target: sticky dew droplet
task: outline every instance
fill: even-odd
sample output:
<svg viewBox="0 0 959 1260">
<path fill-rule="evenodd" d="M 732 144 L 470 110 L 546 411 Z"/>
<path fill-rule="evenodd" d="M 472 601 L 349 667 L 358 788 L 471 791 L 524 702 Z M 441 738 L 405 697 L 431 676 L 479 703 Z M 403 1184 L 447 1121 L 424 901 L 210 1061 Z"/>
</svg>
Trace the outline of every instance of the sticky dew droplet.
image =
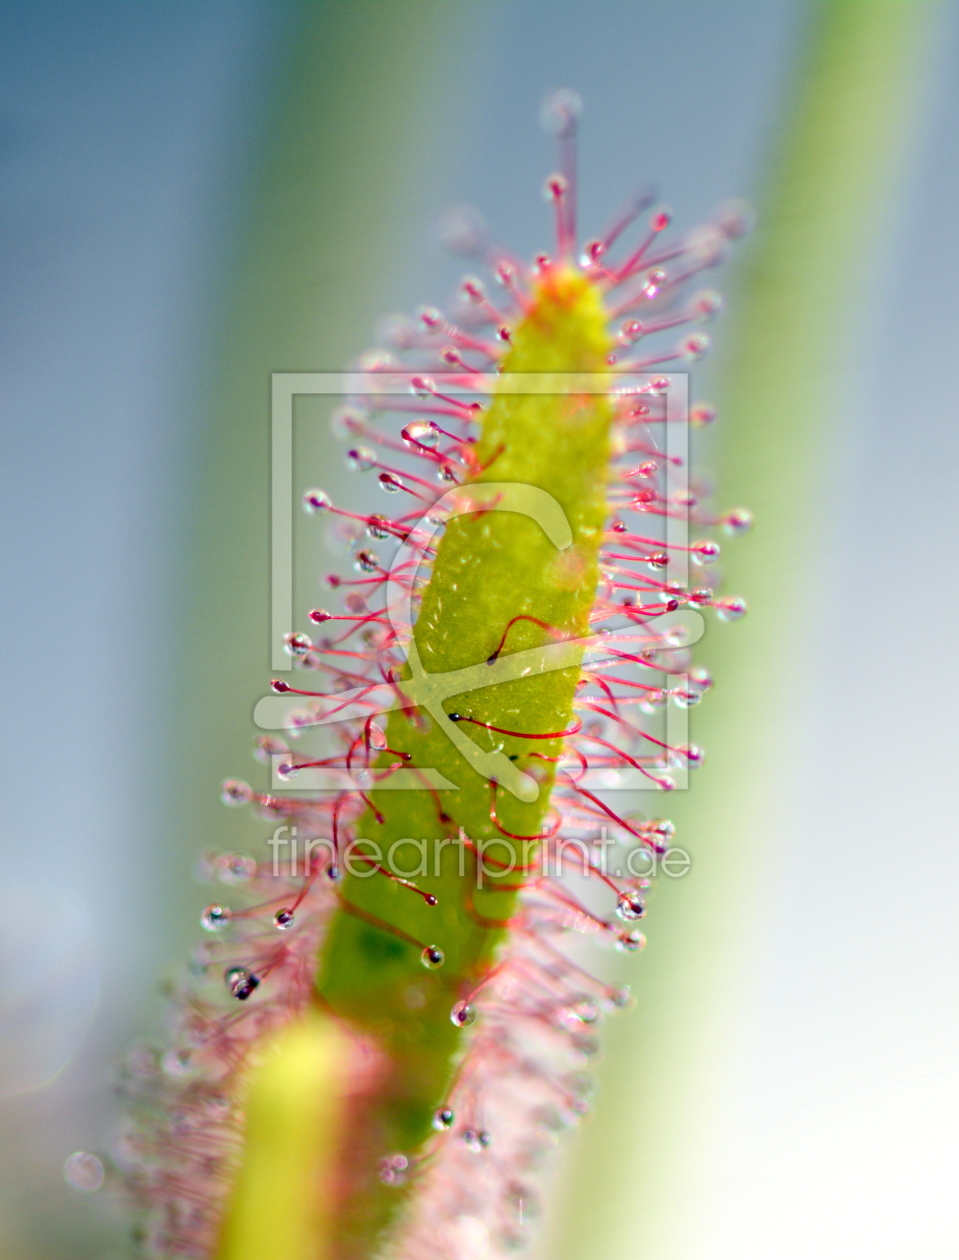
<svg viewBox="0 0 959 1260">
<path fill-rule="evenodd" d="M 610 990 L 608 995 L 610 1004 L 618 1010 L 631 1010 L 635 1005 L 635 998 L 629 986 L 623 985 Z"/>
<path fill-rule="evenodd" d="M 730 596 L 717 601 L 715 605 L 717 615 L 719 619 L 725 622 L 732 622 L 741 619 L 747 613 L 747 603 L 742 597 Z"/>
<path fill-rule="evenodd" d="M 703 539 L 693 543 L 690 548 L 690 559 L 694 564 L 702 566 L 713 564 L 719 557 L 721 548 L 718 543 L 709 539 Z"/>
<path fill-rule="evenodd" d="M 291 632 L 284 636 L 284 649 L 289 656 L 296 658 L 303 657 L 312 650 L 313 644 L 309 636 L 302 632 Z"/>
<path fill-rule="evenodd" d="M 568 182 L 562 175 L 554 174 L 546 178 L 543 187 L 543 199 L 549 203 L 557 202 L 562 200 L 568 191 Z"/>
<path fill-rule="evenodd" d="M 302 501 L 303 510 L 309 515 L 316 515 L 329 510 L 332 506 L 332 499 L 325 491 L 315 488 L 311 488 L 304 493 Z"/>
<path fill-rule="evenodd" d="M 246 883 L 255 876 L 257 868 L 256 860 L 249 856 L 236 853 L 226 853 L 218 856 L 216 863 L 216 872 L 219 882 L 232 886 Z"/>
<path fill-rule="evenodd" d="M 365 573 L 375 572 L 379 567 L 379 556 L 373 549 L 362 549 L 356 553 L 354 560 L 354 567 L 358 572 Z"/>
<path fill-rule="evenodd" d="M 445 961 L 445 954 L 439 947 L 432 945 L 424 948 L 421 953 L 421 962 L 424 967 L 430 970 L 436 970 L 442 967 Z"/>
<path fill-rule="evenodd" d="M 669 693 L 672 700 L 675 706 L 682 709 L 687 709 L 693 707 L 701 702 L 703 694 L 699 689 L 679 687 L 673 690 Z"/>
<path fill-rule="evenodd" d="M 181 1078 L 189 1074 L 193 1065 L 193 1060 L 191 1050 L 185 1047 L 174 1047 L 167 1050 L 161 1057 L 160 1061 L 163 1072 L 172 1077 Z"/>
<path fill-rule="evenodd" d="M 289 752 L 288 746 L 284 740 L 272 735 L 265 734 L 255 737 L 253 753 L 254 759 L 263 764 L 270 765 L 274 756 Z"/>
<path fill-rule="evenodd" d="M 703 428 L 712 423 L 715 419 L 717 414 L 716 410 L 712 405 L 705 403 L 701 403 L 690 408 L 689 415 L 690 424 L 696 428 Z"/>
<path fill-rule="evenodd" d="M 675 826 L 670 819 L 656 819 L 642 825 L 643 834 L 657 853 L 661 855 L 668 851 L 669 846 L 675 834 Z"/>
<path fill-rule="evenodd" d="M 477 1012 L 475 1006 L 469 1002 L 464 1000 L 456 1003 L 451 1010 L 450 1017 L 452 1023 L 459 1028 L 464 1028 L 469 1027 L 475 1023 L 477 1018 Z"/>
<path fill-rule="evenodd" d="M 91 1193 L 100 1189 L 105 1179 L 105 1169 L 102 1161 L 93 1153 L 86 1151 L 76 1151 L 65 1160 L 63 1167 L 64 1180 L 70 1188 L 81 1193 Z"/>
<path fill-rule="evenodd" d="M 281 930 L 287 929 L 293 925 L 295 916 L 292 910 L 287 908 L 282 908 L 275 913 L 274 918 L 274 923 L 277 928 Z"/>
<path fill-rule="evenodd" d="M 700 767 L 705 762 L 705 751 L 701 746 L 694 744 L 687 745 L 679 745 L 676 750 L 687 766 L 691 769 Z"/>
<path fill-rule="evenodd" d="M 617 948 L 622 952 L 630 953 L 639 952 L 646 946 L 646 938 L 644 934 L 637 930 L 627 933 L 623 933 L 618 936 L 617 941 Z"/>
<path fill-rule="evenodd" d="M 754 521 L 752 512 L 745 508 L 736 508 L 725 513 L 721 518 L 721 523 L 724 530 L 729 536 L 743 536 L 752 529 Z"/>
<path fill-rule="evenodd" d="M 431 378 L 417 375 L 412 377 L 410 381 L 410 392 L 415 396 L 421 399 L 431 398 L 436 392 L 436 384 Z M 442 314 L 437 310 L 432 323 L 432 327 L 442 322 Z M 420 317 L 423 318 L 423 312 Z"/>
<path fill-rule="evenodd" d="M 583 108 L 582 97 L 573 89 L 563 88 L 551 92 L 544 98 L 540 111 L 540 119 L 541 125 L 547 134 L 557 138 L 565 138 L 572 134 Z"/>
<path fill-rule="evenodd" d="M 711 345 L 710 339 L 706 334 L 698 333 L 685 338 L 679 348 L 682 355 L 688 362 L 695 362 L 703 358 L 708 352 Z"/>
<path fill-rule="evenodd" d="M 200 915 L 200 925 L 208 932 L 218 931 L 226 927 L 232 919 L 232 913 L 229 908 L 218 904 L 214 904 L 206 907 Z"/>
<path fill-rule="evenodd" d="M 443 1107 L 434 1112 L 431 1122 L 433 1129 L 439 1132 L 448 1131 L 453 1125 L 455 1121 L 455 1116 L 453 1111 L 447 1107 Z"/>
<path fill-rule="evenodd" d="M 617 898 L 616 912 L 617 916 L 626 921 L 636 921 L 642 919 L 646 913 L 646 907 L 645 903 L 638 893 L 630 891 L 622 891 Z"/>
<path fill-rule="evenodd" d="M 666 691 L 661 689 L 655 689 L 644 693 L 643 698 L 640 702 L 639 707 L 641 711 L 647 714 L 655 714 L 663 709 L 667 701 L 668 696 Z"/>
<path fill-rule="evenodd" d="M 724 304 L 722 295 L 715 290 L 706 289 L 699 292 L 694 295 L 690 304 L 690 309 L 692 314 L 702 320 L 710 320 L 721 312 Z"/>
<path fill-rule="evenodd" d="M 694 686 L 704 693 L 714 685 L 714 681 L 710 672 L 705 666 L 695 666 L 689 671 L 688 678 L 688 684 L 691 688 Z"/>
<path fill-rule="evenodd" d="M 224 804 L 233 807 L 238 807 L 249 803 L 254 797 L 253 789 L 244 780 L 228 779 L 221 785 L 221 799 Z"/>
<path fill-rule="evenodd" d="M 230 967 L 224 974 L 224 980 L 232 996 L 240 1001 L 247 1001 L 260 984 L 260 978 L 244 966 Z"/>
<path fill-rule="evenodd" d="M 409 1174 L 410 1164 L 408 1157 L 402 1154 L 396 1154 L 384 1158 L 380 1161 L 379 1172 L 379 1178 L 382 1184 L 390 1186 L 399 1186 L 405 1183 Z"/>
<path fill-rule="evenodd" d="M 430 449 L 435 448 L 438 443 L 440 436 L 438 428 L 432 421 L 422 419 L 413 421 L 402 430 L 401 435 L 406 443 L 414 450 L 419 446 L 424 446 Z"/>
<path fill-rule="evenodd" d="M 369 413 L 364 409 L 354 405 L 348 405 L 334 409 L 330 416 L 329 427 L 333 436 L 341 440 L 347 440 L 355 433 L 361 431 L 362 427 L 369 419 Z"/>
<path fill-rule="evenodd" d="M 593 1025 L 601 1020 L 601 1012 L 598 1006 L 589 997 L 582 997 L 573 1001 L 568 1008 L 571 1017 L 582 1024 Z"/>
<path fill-rule="evenodd" d="M 374 467 L 376 463 L 375 453 L 365 447 L 360 446 L 350 449 L 346 456 L 346 465 L 349 471 L 363 472 L 368 471 Z"/>
</svg>

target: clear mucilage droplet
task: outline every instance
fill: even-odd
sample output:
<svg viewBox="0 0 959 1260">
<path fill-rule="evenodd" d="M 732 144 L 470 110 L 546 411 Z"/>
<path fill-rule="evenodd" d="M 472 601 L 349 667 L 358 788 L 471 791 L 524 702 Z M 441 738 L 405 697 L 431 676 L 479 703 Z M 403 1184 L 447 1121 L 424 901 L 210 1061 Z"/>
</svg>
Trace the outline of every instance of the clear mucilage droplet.
<svg viewBox="0 0 959 1260">
<path fill-rule="evenodd" d="M 688 672 L 688 684 L 690 688 L 694 687 L 698 689 L 703 693 L 709 690 L 714 684 L 712 676 L 709 670 L 703 666 L 695 666 Z"/>
<path fill-rule="evenodd" d="M 329 422 L 330 431 L 334 437 L 344 441 L 349 439 L 353 434 L 359 432 L 369 419 L 369 411 L 351 404 L 333 410 Z"/>
<path fill-rule="evenodd" d="M 221 789 L 221 799 L 225 805 L 236 807 L 249 803 L 253 799 L 254 793 L 250 785 L 241 780 L 229 779 L 223 782 Z"/>
<path fill-rule="evenodd" d="M 589 997 L 581 997 L 570 1004 L 568 1009 L 572 1017 L 580 1023 L 589 1025 L 597 1023 L 601 1017 L 601 1012 L 598 1006 Z"/>
<path fill-rule="evenodd" d="M 228 907 L 215 904 L 206 907 L 200 915 L 200 925 L 209 932 L 217 931 L 225 927 L 231 921 L 232 913 Z"/>
<path fill-rule="evenodd" d="M 448 1131 L 454 1123 L 455 1119 L 454 1113 L 449 1107 L 444 1107 L 437 1110 L 432 1117 L 432 1127 L 437 1131 Z"/>
<path fill-rule="evenodd" d="M 716 417 L 716 409 L 708 403 L 702 403 L 690 408 L 689 415 L 690 424 L 694 427 L 701 428 L 705 427 L 714 421 Z"/>
<path fill-rule="evenodd" d="M 402 1185 L 407 1179 L 410 1169 L 410 1162 L 407 1156 L 400 1154 L 396 1154 L 384 1158 L 380 1161 L 379 1172 L 379 1179 L 384 1185 L 395 1186 Z"/>
<path fill-rule="evenodd" d="M 445 959 L 444 951 L 434 945 L 425 947 L 421 954 L 421 961 L 423 966 L 431 970 L 436 970 L 443 966 Z"/>
<path fill-rule="evenodd" d="M 550 92 L 543 101 L 540 112 L 540 121 L 543 128 L 549 135 L 559 138 L 567 137 L 572 134 L 583 108 L 583 102 L 581 97 L 575 90 L 563 88 Z"/>
<path fill-rule="evenodd" d="M 274 924 L 279 929 L 284 930 L 292 926 L 294 922 L 294 914 L 292 910 L 287 908 L 282 908 L 275 913 L 274 918 Z"/>
<path fill-rule="evenodd" d="M 720 620 L 730 622 L 741 619 L 747 613 L 747 603 L 742 597 L 730 596 L 716 601 L 715 608 Z"/>
<path fill-rule="evenodd" d="M 232 996 L 238 1000 L 243 1001 L 247 1000 L 259 986 L 261 980 L 247 968 L 240 966 L 228 968 L 224 975 L 224 980 Z"/>
<path fill-rule="evenodd" d="M 690 769 L 697 768 L 703 764 L 705 759 L 705 751 L 701 746 L 693 744 L 688 745 L 678 745 L 676 751 Z"/>
<path fill-rule="evenodd" d="M 677 688 L 669 693 L 675 705 L 680 708 L 688 708 L 693 707 L 701 701 L 704 693 L 694 688 Z"/>
<path fill-rule="evenodd" d="M 379 567 L 379 557 L 376 552 L 371 549 L 361 549 L 355 554 L 354 565 L 355 569 L 360 572 L 369 573 L 376 571 Z"/>
<path fill-rule="evenodd" d="M 304 632 L 292 632 L 284 636 L 284 648 L 287 654 L 295 658 L 304 656 L 311 651 L 313 647 L 312 640 Z"/>
<path fill-rule="evenodd" d="M 85 1151 L 76 1151 L 65 1160 L 63 1167 L 63 1176 L 70 1189 L 83 1193 L 91 1193 L 100 1189 L 105 1179 L 105 1169 L 103 1163 L 95 1154 Z"/>
<path fill-rule="evenodd" d="M 655 689 L 650 691 L 645 692 L 639 706 L 644 713 L 653 714 L 660 711 L 666 705 L 668 694 L 665 690 L 659 689 Z"/>
<path fill-rule="evenodd" d="M 668 819 L 656 819 L 644 824 L 642 829 L 644 837 L 657 854 L 662 855 L 666 853 L 675 834 L 675 825 Z"/>
<path fill-rule="evenodd" d="M 620 893 L 617 901 L 616 912 L 621 919 L 628 921 L 634 921 L 643 918 L 646 912 L 646 904 L 637 892 L 625 891 Z"/>
<path fill-rule="evenodd" d="M 736 508 L 725 513 L 721 519 L 721 523 L 724 530 L 728 535 L 735 536 L 743 535 L 749 532 L 753 525 L 753 513 L 747 508 Z"/>
<path fill-rule="evenodd" d="M 193 1057 L 189 1048 L 183 1047 L 171 1047 L 161 1057 L 161 1068 L 170 1077 L 181 1078 L 189 1074 L 193 1065 Z"/>
<path fill-rule="evenodd" d="M 642 932 L 634 930 L 628 933 L 620 934 L 617 940 L 617 948 L 624 952 L 639 952 L 646 946 L 646 940 L 645 936 Z"/>
<path fill-rule="evenodd" d="M 691 312 L 700 319 L 707 320 L 714 318 L 722 310 L 724 303 L 721 294 L 714 290 L 707 290 L 701 291 L 694 295 L 690 305 Z"/>
<path fill-rule="evenodd" d="M 685 338 L 680 347 L 683 357 L 692 362 L 698 361 L 708 353 L 710 346 L 710 340 L 708 336 L 701 333 L 697 333 Z"/>
<path fill-rule="evenodd" d="M 360 446 L 349 450 L 346 457 L 347 468 L 351 471 L 365 472 L 373 468 L 376 463 L 376 457 L 374 452 L 365 447 Z"/>
<path fill-rule="evenodd" d="M 464 1000 L 458 1002 L 453 1006 L 450 1016 L 451 1021 L 456 1027 L 465 1028 L 474 1024 L 477 1018 L 477 1012 L 475 1006 L 469 1002 Z"/>
<path fill-rule="evenodd" d="M 692 543 L 690 550 L 690 558 L 693 563 L 702 566 L 713 564 L 720 556 L 720 545 L 709 538 Z"/>
<path fill-rule="evenodd" d="M 417 445 L 433 449 L 438 443 L 440 435 L 438 428 L 432 421 L 424 420 L 414 420 L 402 430 L 402 438 L 415 449 Z"/>
<path fill-rule="evenodd" d="M 266 734 L 255 737 L 253 755 L 259 763 L 270 765 L 275 755 L 288 752 L 289 748 L 285 741 L 273 735 Z"/>
<path fill-rule="evenodd" d="M 216 863 L 216 872 L 218 880 L 223 884 L 232 886 L 246 883 L 256 875 L 257 864 L 255 859 L 246 855 L 234 853 L 225 853 L 218 857 Z"/>
<path fill-rule="evenodd" d="M 332 501 L 329 495 L 321 489 L 311 488 L 304 493 L 302 501 L 304 511 L 310 515 L 315 515 L 330 509 L 332 505 Z"/>
<path fill-rule="evenodd" d="M 635 1004 L 635 999 L 628 984 L 612 989 L 609 994 L 609 1000 L 614 1007 L 620 1010 L 627 1010 L 632 1008 Z"/>
<path fill-rule="evenodd" d="M 435 383 L 431 378 L 423 376 L 415 376 L 411 378 L 410 387 L 410 392 L 415 396 L 421 399 L 428 399 L 436 393 L 436 387 Z M 441 317 L 437 311 L 439 318 L 433 321 L 435 323 L 441 322 Z M 421 319 L 424 315 L 421 311 Z"/>
</svg>

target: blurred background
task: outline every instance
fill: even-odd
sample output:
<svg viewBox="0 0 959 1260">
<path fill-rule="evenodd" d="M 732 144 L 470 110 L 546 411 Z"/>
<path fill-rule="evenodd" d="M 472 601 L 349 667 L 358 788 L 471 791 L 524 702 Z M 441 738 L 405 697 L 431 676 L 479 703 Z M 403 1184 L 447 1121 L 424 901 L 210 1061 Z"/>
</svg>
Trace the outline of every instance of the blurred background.
<svg viewBox="0 0 959 1260">
<path fill-rule="evenodd" d="M 473 203 L 512 249 L 531 256 L 550 231 L 540 187 L 554 160 L 536 117 L 546 91 L 568 85 L 582 93 L 582 223 L 590 235 L 638 183 L 655 182 L 685 227 L 736 195 L 762 206 L 775 199 L 775 164 L 823 6 L 805 0 L 503 0 L 330 3 L 266 0 L 0 2 L 0 389 L 2 564 L 0 774 L 0 1257 L 4 1260 L 120 1260 L 127 1228 L 106 1202 L 67 1187 L 62 1163 L 75 1150 L 107 1151 L 116 1121 L 113 1064 L 135 1038 L 161 1036 L 164 979 L 186 960 L 207 895 L 190 877 L 202 849 L 258 850 L 268 827 L 219 806 L 219 781 L 267 774 L 250 759 L 252 704 L 268 684 L 269 372 L 338 369 L 372 342 L 381 315 L 448 298 L 461 267 L 442 252 L 437 224 L 448 205 Z M 760 730 L 769 752 L 760 773 L 743 766 L 734 789 L 762 797 L 762 819 L 727 850 L 704 787 L 687 846 L 693 870 L 653 906 L 648 953 L 632 966 L 639 1007 L 612 1035 L 598 1113 L 568 1161 L 545 1255 L 670 1260 L 854 1255 L 952 1257 L 959 1251 L 954 1185 L 959 1166 L 959 876 L 953 626 L 959 603 L 955 558 L 959 292 L 959 7 L 916 3 L 924 15 L 883 184 L 861 232 L 868 245 L 828 363 L 834 404 L 812 420 L 807 509 L 778 524 L 802 544 L 770 556 L 778 618 L 764 618 L 762 578 L 745 590 L 760 638 L 788 616 L 791 635 L 769 647 L 760 706 L 717 688 L 717 713 Z M 297 411 L 296 479 L 364 504 L 366 487 L 350 481 L 319 409 Z M 297 607 L 315 604 L 316 572 L 336 562 L 305 524 L 297 536 Z M 693 381 L 699 396 L 722 390 L 723 357 L 734 353 L 735 319 Z M 790 471 L 767 437 L 762 500 L 771 524 Z M 734 485 L 719 432 L 700 458 Z M 736 310 L 736 265 L 719 279 Z"/>
</svg>

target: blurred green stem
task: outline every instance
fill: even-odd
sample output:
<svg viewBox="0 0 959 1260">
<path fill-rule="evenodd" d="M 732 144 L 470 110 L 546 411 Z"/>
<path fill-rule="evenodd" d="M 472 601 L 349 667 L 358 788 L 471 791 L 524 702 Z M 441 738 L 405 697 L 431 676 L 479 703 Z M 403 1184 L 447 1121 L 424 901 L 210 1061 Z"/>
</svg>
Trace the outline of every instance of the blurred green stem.
<svg viewBox="0 0 959 1260">
<path fill-rule="evenodd" d="M 829 472 L 863 303 L 913 136 L 922 69 L 930 55 L 938 5 L 917 0 L 829 0 L 816 6 L 790 112 L 770 171 L 758 236 L 731 302 L 736 318 L 723 397 L 719 487 L 721 504 L 755 509 L 755 535 L 726 549 L 726 588 L 747 597 L 751 611 L 742 625 L 710 627 L 703 656 L 716 675 L 718 689 L 694 715 L 694 737 L 708 749 L 709 760 L 685 798 L 668 802 L 680 842 L 694 854 L 690 878 L 662 889 L 651 914 L 651 947 L 638 969 L 638 1009 L 610 1029 L 599 1114 L 575 1152 L 548 1250 L 551 1260 L 673 1260 L 703 1251 L 683 1244 L 697 1215 L 695 1161 L 716 1100 L 724 1033 L 736 996 L 742 929 L 752 905 L 754 869 L 768 845 L 797 736 L 799 692 L 795 669 L 816 586 L 817 543 L 829 504 Z"/>
</svg>

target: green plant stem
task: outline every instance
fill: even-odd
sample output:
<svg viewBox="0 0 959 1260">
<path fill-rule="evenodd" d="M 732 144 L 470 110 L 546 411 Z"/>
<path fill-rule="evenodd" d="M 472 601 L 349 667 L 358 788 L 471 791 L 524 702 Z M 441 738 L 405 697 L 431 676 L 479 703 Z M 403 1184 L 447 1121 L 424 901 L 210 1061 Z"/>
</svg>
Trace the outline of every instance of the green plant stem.
<svg viewBox="0 0 959 1260">
<path fill-rule="evenodd" d="M 702 654 L 717 678 L 717 690 L 694 715 L 694 736 L 708 749 L 708 762 L 683 800 L 669 801 L 679 840 L 694 854 L 690 877 L 662 890 L 651 913 L 651 945 L 639 967 L 637 1012 L 610 1029 L 599 1116 L 585 1133 L 564 1181 L 548 1254 L 555 1260 L 669 1260 L 703 1251 L 682 1245 L 701 1205 L 689 1201 L 696 1144 L 717 1104 L 710 1069 L 722 1047 L 727 1009 L 735 1003 L 740 924 L 752 905 L 752 871 L 769 845 L 768 826 L 777 813 L 782 772 L 796 749 L 796 708 L 802 701 L 794 671 L 816 586 L 815 556 L 828 503 L 828 469 L 860 316 L 859 297 L 868 280 L 913 133 L 921 65 L 929 53 L 937 4 L 833 0 L 819 4 L 779 152 L 771 165 L 759 230 L 733 298 L 732 353 L 723 396 L 719 491 L 723 504 L 746 504 L 755 510 L 756 532 L 726 549 L 726 586 L 749 599 L 750 614 L 741 625 L 710 627 Z"/>
<path fill-rule="evenodd" d="M 500 788 L 495 797 L 498 823 L 492 817 L 493 784 L 469 765 L 445 731 L 420 711 L 416 718 L 401 709 L 389 717 L 384 767 L 406 752 L 411 766 L 437 769 L 458 791 L 373 791 L 372 799 L 383 820 L 367 813 L 357 834 L 376 843 L 390 870 L 409 870 L 419 888 L 439 901 L 432 907 L 406 888 L 353 861 L 321 960 L 318 988 L 326 1004 L 376 1043 L 391 1063 L 382 1087 L 353 1117 L 343 1172 L 351 1186 L 337 1222 L 339 1254 L 363 1260 L 375 1253 L 375 1238 L 394 1217 L 405 1195 L 378 1179 L 379 1160 L 394 1153 L 413 1154 L 430 1134 L 431 1119 L 449 1089 L 462 1033 L 450 1020 L 451 1008 L 477 985 L 509 918 L 524 871 L 538 849 L 513 837 L 540 835 L 555 774 L 552 762 L 562 739 L 526 739 L 469 725 L 470 737 L 487 750 L 501 747 L 519 769 L 539 778 L 539 796 L 527 802 Z M 588 634 L 605 515 L 612 408 L 606 396 L 512 395 L 498 393 L 485 416 L 473 483 L 514 483 L 548 492 L 562 508 L 572 534 L 572 546 L 560 552 L 536 521 L 510 511 L 472 513 L 451 519 L 440 544 L 416 624 L 416 648 L 427 674 L 441 674 L 485 663 L 509 630 L 504 655 Z M 529 316 L 515 329 L 503 373 L 601 372 L 611 345 L 597 288 L 579 275 L 561 273 L 541 284 Z M 500 683 L 452 697 L 444 707 L 508 731 L 559 733 L 570 727 L 579 668 L 575 666 Z M 462 835 L 474 842 L 493 841 L 482 891 L 478 888 L 476 854 L 457 843 Z M 436 971 L 424 971 L 418 944 L 440 946 L 446 962 Z M 511 863 L 507 873 L 498 872 L 494 862 Z M 423 860 L 417 855 L 416 840 L 424 840 Z"/>
</svg>

